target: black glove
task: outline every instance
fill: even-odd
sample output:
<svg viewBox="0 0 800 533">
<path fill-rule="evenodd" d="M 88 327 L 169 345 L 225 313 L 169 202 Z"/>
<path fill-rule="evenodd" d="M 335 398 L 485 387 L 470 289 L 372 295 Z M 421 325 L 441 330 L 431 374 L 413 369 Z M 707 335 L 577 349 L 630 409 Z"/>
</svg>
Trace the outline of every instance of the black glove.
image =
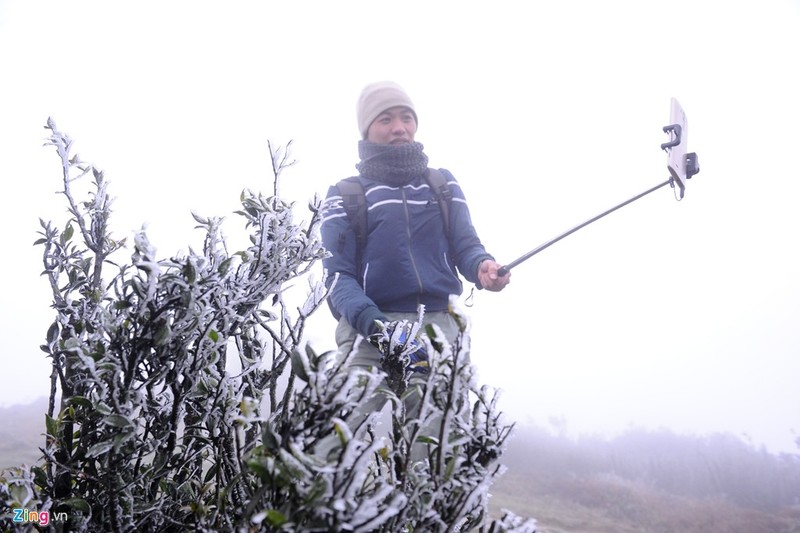
<svg viewBox="0 0 800 533">
<path fill-rule="evenodd" d="M 429 373 L 429 358 L 426 347 L 415 339 L 411 343 L 417 348 L 412 352 L 409 355 L 410 362 L 406 369 L 410 371 L 425 374 Z"/>
<path fill-rule="evenodd" d="M 377 322 L 380 331 L 368 337 L 368 341 L 383 353 L 382 364 L 388 356 L 407 357 L 408 361 L 405 365 L 405 370 L 409 372 L 424 373 L 429 373 L 429 357 L 425 345 L 414 338 L 410 338 L 416 324 L 408 321 Z"/>
</svg>

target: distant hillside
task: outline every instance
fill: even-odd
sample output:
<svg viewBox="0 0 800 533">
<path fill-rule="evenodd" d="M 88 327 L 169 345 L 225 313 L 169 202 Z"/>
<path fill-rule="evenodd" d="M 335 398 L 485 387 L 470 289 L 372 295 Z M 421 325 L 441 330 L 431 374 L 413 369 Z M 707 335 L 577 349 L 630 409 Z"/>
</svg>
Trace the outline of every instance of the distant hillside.
<svg viewBox="0 0 800 533">
<path fill-rule="evenodd" d="M 492 487 L 490 504 L 491 516 L 501 517 L 500 509 L 509 509 L 518 515 L 536 518 L 538 526 L 537 533 L 793 533 L 800 532 L 800 508 L 786 508 L 773 511 L 761 511 L 743 507 L 727 501 L 723 497 L 702 499 L 680 496 L 656 489 L 646 484 L 603 475 L 580 477 L 566 476 L 562 478 L 537 477 L 511 469 Z"/>
<path fill-rule="evenodd" d="M 45 415 L 47 411 L 47 398 L 42 398 L 29 404 L 0 408 L 0 469 L 23 464 L 31 464 L 37 461 L 41 454 L 38 448 L 44 447 Z"/>
<path fill-rule="evenodd" d="M 800 533 L 800 454 L 773 455 L 753 448 L 732 435 L 680 436 L 667 431 L 634 430 L 610 440 L 589 437 L 573 440 L 557 437 L 537 428 L 523 428 L 514 435 L 503 458 L 508 470 L 492 487 L 490 505 L 493 516 L 500 516 L 500 509 L 506 508 L 518 515 L 537 518 L 540 533 L 622 533 L 626 532 L 703 533 Z"/>
</svg>

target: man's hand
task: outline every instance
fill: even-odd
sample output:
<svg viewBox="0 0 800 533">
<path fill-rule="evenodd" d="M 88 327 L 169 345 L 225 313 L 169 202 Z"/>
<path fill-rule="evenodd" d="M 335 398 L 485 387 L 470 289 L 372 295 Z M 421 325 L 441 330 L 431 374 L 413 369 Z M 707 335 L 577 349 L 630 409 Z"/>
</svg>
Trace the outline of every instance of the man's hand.
<svg viewBox="0 0 800 533">
<path fill-rule="evenodd" d="M 498 276 L 498 270 L 503 266 L 490 259 L 486 259 L 480 263 L 478 271 L 478 278 L 481 286 L 487 290 L 496 292 L 502 290 L 510 281 L 511 272 L 507 272 L 505 276 Z"/>
</svg>

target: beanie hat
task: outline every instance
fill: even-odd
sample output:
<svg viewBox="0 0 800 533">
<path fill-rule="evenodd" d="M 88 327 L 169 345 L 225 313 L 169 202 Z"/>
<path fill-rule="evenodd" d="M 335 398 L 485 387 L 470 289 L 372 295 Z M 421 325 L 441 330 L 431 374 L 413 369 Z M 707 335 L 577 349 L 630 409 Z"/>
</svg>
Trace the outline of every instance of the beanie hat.
<svg viewBox="0 0 800 533">
<path fill-rule="evenodd" d="M 405 92 L 398 84 L 388 81 L 382 81 L 369 84 L 363 90 L 359 98 L 357 105 L 357 118 L 359 130 L 363 139 L 366 139 L 368 130 L 373 121 L 384 111 L 393 107 L 401 106 L 409 108 L 413 114 L 416 122 L 418 122 L 417 116 L 412 101 Z"/>
</svg>

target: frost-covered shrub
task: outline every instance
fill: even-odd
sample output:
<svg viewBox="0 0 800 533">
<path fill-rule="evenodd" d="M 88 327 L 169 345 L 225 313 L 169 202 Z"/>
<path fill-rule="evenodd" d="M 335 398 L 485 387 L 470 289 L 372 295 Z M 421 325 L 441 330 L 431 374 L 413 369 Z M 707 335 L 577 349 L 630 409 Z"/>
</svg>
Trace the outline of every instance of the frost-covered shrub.
<svg viewBox="0 0 800 533">
<path fill-rule="evenodd" d="M 143 230 L 134 237 L 128 262 L 120 259 L 128 243 L 113 238 L 109 230 L 111 203 L 103 173 L 71 153 L 72 141 L 49 120 L 49 145 L 55 147 L 63 168 L 63 191 L 71 220 L 60 226 L 42 220 L 43 274 L 51 286 L 56 317 L 41 348 L 52 361 L 51 390 L 41 465 L 12 469 L 0 475 L 0 529 L 13 528 L 11 508 L 42 512 L 69 522 L 52 524 L 73 531 L 463 531 L 476 527 L 486 531 L 487 492 L 510 428 L 500 424 L 491 391 L 473 386 L 469 365 L 459 359 L 461 339 L 452 347 L 429 330 L 430 374 L 413 380 L 401 375 L 394 390 L 385 389 L 384 372 L 345 371 L 331 353 L 319 355 L 301 344 L 305 322 L 326 297 L 323 284 L 314 282 L 309 270 L 325 253 L 318 238 L 319 199 L 310 202 L 311 221 L 297 224 L 293 207 L 277 197 L 278 179 L 289 163 L 287 150 L 273 149 L 274 188 L 272 197 L 243 191 L 241 211 L 250 245 L 231 254 L 220 232 L 222 219 L 193 215 L 204 236 L 203 249 L 160 260 Z M 375 435 L 372 416 L 353 429 L 347 419 L 357 405 L 372 394 L 385 394 L 392 399 L 392 433 L 387 439 Z M 533 531 L 532 522 L 510 516 L 490 525 L 488 531 Z M 285 287 L 299 279 L 308 279 L 306 299 L 299 307 L 288 304 Z M 413 392 L 423 397 L 421 412 L 409 416 L 398 397 Z M 332 453 L 319 454 L 321 440 L 335 441 Z M 434 434 L 423 430 L 439 419 L 445 421 Z M 387 354 L 403 352 L 386 345 Z M 422 459 L 411 457 L 422 446 Z"/>
<path fill-rule="evenodd" d="M 512 427 L 501 424 L 494 391 L 474 384 L 471 365 L 465 359 L 467 335 L 464 331 L 451 346 L 436 328 L 428 328 L 422 339 L 430 356 L 428 374 L 407 372 L 409 352 L 418 348 L 407 341 L 399 343 L 387 333 L 377 341 L 383 354 L 383 372 L 355 369 L 345 373 L 332 364 L 333 354 L 316 355 L 312 350 L 293 353 L 293 364 L 306 386 L 298 390 L 286 415 L 273 417 L 266 425 L 264 441 L 252 454 L 249 465 L 262 479 L 263 501 L 250 501 L 258 520 L 272 529 L 287 531 L 426 531 L 500 531 L 534 532 L 535 521 L 507 514 L 502 520 L 490 522 L 487 515 L 489 491 L 492 480 L 501 473 L 500 457 Z M 382 437 L 372 429 L 376 413 L 354 427 L 346 422 L 360 403 L 373 394 L 383 394 L 389 399 L 392 422 L 390 433 Z M 404 395 L 420 395 L 419 410 L 407 413 Z M 327 443 L 332 430 L 336 436 L 334 447 Z"/>
<path fill-rule="evenodd" d="M 51 223 L 42 222 L 43 271 L 52 289 L 56 317 L 42 348 L 52 360 L 52 382 L 43 465 L 32 468 L 36 484 L 35 497 L 43 508 L 67 513 L 75 529 L 146 530 L 205 528 L 229 529 L 239 522 L 255 489 L 243 459 L 259 443 L 265 411 L 278 409 L 278 380 L 300 340 L 305 319 L 324 299 L 322 285 L 311 283 L 309 299 L 292 316 L 282 296 L 285 283 L 303 275 L 325 253 L 317 237 L 318 201 L 310 203 L 311 220 L 305 227 L 294 222 L 292 206 L 277 198 L 244 191 L 240 212 L 250 236 L 249 248 L 230 254 L 220 234 L 221 219 L 194 216 L 205 237 L 202 251 L 159 260 L 144 231 L 136 235 L 129 264 L 116 261 L 126 243 L 114 239 L 108 230 L 111 204 L 103 174 L 71 153 L 72 141 L 49 120 L 49 145 L 54 146 L 62 163 L 64 190 L 71 218 L 61 231 Z M 286 163 L 286 151 L 274 150 L 275 182 Z M 87 199 L 78 197 L 77 189 L 91 178 Z"/>
</svg>

